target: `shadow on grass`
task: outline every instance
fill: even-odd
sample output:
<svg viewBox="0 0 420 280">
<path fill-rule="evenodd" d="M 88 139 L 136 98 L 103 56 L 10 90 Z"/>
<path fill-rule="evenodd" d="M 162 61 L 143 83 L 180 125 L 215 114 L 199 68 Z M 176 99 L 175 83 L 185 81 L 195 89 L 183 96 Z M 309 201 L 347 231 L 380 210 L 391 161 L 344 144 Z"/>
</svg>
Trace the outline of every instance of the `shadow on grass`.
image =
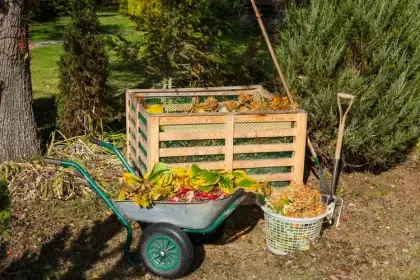
<svg viewBox="0 0 420 280">
<path fill-rule="evenodd" d="M 49 242 L 45 243 L 37 254 L 24 253 L 23 256 L 7 265 L 0 274 L 2 279 L 86 279 L 86 272 L 94 266 L 99 261 L 119 255 L 123 250 L 123 245 L 106 254 L 102 252 L 108 247 L 107 242 L 115 236 L 122 228 L 119 222 L 113 216 L 104 221 L 99 221 L 90 229 L 85 227 L 73 240 L 72 229 L 66 226 L 53 236 Z M 112 279 L 116 277 L 119 279 L 132 275 L 143 275 L 142 269 L 131 268 L 121 259 L 118 263 L 102 276 L 102 279 Z"/>
<path fill-rule="evenodd" d="M 47 23 L 41 23 L 41 26 L 37 26 L 35 25 L 33 29 L 32 27 L 30 32 L 31 38 L 36 38 L 36 42 L 37 41 L 62 40 L 66 31 L 67 26 L 65 22 L 57 22 L 59 21 L 51 23 L 45 24 Z"/>
<path fill-rule="evenodd" d="M 57 109 L 55 96 L 50 96 L 48 97 L 44 97 L 35 99 L 33 105 L 36 123 L 40 133 L 41 138 L 43 143 L 47 142 L 50 135 L 56 128 Z"/>
</svg>

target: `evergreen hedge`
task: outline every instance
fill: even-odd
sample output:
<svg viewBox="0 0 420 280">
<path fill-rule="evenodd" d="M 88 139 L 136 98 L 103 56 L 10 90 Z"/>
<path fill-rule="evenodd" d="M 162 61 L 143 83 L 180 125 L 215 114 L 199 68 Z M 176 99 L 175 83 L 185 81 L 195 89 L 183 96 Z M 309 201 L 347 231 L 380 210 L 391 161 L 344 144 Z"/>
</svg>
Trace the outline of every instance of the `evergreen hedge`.
<svg viewBox="0 0 420 280">
<path fill-rule="evenodd" d="M 95 4 L 90 0 L 71 0 L 72 5 L 71 22 L 64 40 L 64 53 L 60 59 L 59 64 L 60 78 L 59 85 L 60 93 L 58 97 L 58 124 L 61 131 L 67 136 L 78 135 L 102 129 L 103 120 L 112 114 L 107 105 L 109 102 L 111 92 L 107 82 L 109 74 L 109 63 L 100 29 L 100 24 L 96 12 Z"/>
<path fill-rule="evenodd" d="M 347 119 L 347 129 L 343 149 L 343 158 L 348 168 L 378 169 L 387 168 L 405 159 L 408 151 L 418 142 L 420 134 L 420 0 L 320 0 L 306 2 L 301 5 L 291 4 L 287 7 L 280 31 L 275 38 L 276 52 L 290 87 L 302 106 L 308 113 L 312 139 L 325 165 L 332 163 L 338 123 L 338 113 L 336 97 L 337 91 L 356 95 L 355 103 Z M 274 74 L 267 78 L 266 71 L 269 64 L 271 73 L 272 62 L 267 59 L 266 50 L 263 55 L 248 61 L 247 74 L 260 82 L 268 79 L 272 85 L 277 78 Z M 266 48 L 263 43 L 254 53 L 261 53 L 261 48 Z"/>
</svg>

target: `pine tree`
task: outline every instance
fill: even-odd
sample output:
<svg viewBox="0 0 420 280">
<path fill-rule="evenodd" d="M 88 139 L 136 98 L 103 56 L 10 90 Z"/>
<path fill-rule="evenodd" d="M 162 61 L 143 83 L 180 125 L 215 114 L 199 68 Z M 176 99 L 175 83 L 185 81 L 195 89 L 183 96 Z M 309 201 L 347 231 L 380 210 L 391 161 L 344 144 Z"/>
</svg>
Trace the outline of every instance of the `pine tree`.
<svg viewBox="0 0 420 280">
<path fill-rule="evenodd" d="M 107 79 L 109 75 L 109 63 L 100 30 L 100 25 L 93 0 L 71 0 L 72 7 L 71 22 L 64 41 L 64 53 L 59 61 L 60 77 L 59 87 L 60 93 L 58 100 L 58 124 L 60 129 L 65 135 L 70 136 L 91 132 L 102 128 L 102 123 L 108 112 L 106 106 L 110 93 L 107 83 Z"/>
</svg>

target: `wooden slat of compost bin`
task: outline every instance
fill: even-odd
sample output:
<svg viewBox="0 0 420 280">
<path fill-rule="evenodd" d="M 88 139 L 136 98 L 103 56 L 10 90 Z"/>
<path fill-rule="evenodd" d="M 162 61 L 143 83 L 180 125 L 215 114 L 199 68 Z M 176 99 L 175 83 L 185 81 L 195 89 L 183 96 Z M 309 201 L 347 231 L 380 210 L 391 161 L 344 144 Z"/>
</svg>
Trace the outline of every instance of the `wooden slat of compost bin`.
<svg viewBox="0 0 420 280">
<path fill-rule="evenodd" d="M 145 97 L 160 97 L 191 96 L 228 95 L 239 95 L 243 91 L 253 91 L 258 89 L 262 89 L 262 87 L 258 85 L 253 86 L 245 86 L 223 87 L 201 88 L 191 88 L 169 89 L 162 90 L 152 89 L 131 89 L 127 90 L 127 94 L 138 95 Z"/>
<path fill-rule="evenodd" d="M 205 147 L 193 147 L 171 148 L 161 148 L 159 153 L 161 158 L 162 157 L 187 156 L 209 155 L 211 155 L 224 154 L 225 148 L 225 146 L 212 146 L 208 147 L 204 146 Z"/>
<path fill-rule="evenodd" d="M 297 132 L 297 129 L 293 128 L 289 129 L 270 129 L 264 130 L 236 131 L 234 133 L 234 138 L 251 138 L 270 137 L 279 137 L 296 136 Z"/>
<path fill-rule="evenodd" d="M 139 158 L 140 152 L 141 152 L 138 144 L 140 140 L 141 135 L 138 133 L 138 129 L 137 129 L 139 126 L 141 121 L 140 120 L 138 116 L 139 116 L 139 111 L 141 106 L 138 104 L 136 104 L 136 109 L 135 124 L 134 131 L 133 129 L 135 136 L 135 143 L 134 148 L 136 152 L 136 155 L 134 156 L 134 160 L 136 164 L 137 167 L 140 168 Z M 133 100 L 130 101 L 133 102 Z M 128 109 L 131 110 L 131 108 Z"/>
<path fill-rule="evenodd" d="M 145 164 L 148 166 L 148 170 L 152 170 L 152 169 L 154 165 L 155 164 L 159 162 L 159 142 L 160 138 L 159 133 L 159 117 L 155 117 L 151 116 L 148 119 L 148 123 L 147 127 L 148 131 L 147 135 L 148 135 L 147 147 L 148 157 L 148 162 Z"/>
<path fill-rule="evenodd" d="M 265 159 L 245 160 L 237 160 L 233 161 L 233 169 L 255 168 L 266 167 L 290 166 L 292 166 L 295 162 L 296 161 L 292 158 L 283 158 L 281 159 Z"/>
<path fill-rule="evenodd" d="M 220 139 L 224 139 L 225 137 L 225 132 L 223 131 L 213 131 L 215 132 L 210 131 L 206 132 L 207 131 L 200 132 L 160 132 L 159 137 L 160 141 L 164 141 L 185 140 L 201 140 Z"/>
<path fill-rule="evenodd" d="M 130 138 L 131 136 L 129 132 L 132 131 L 131 124 L 130 120 L 129 122 L 130 116 L 130 109 L 131 111 L 130 104 L 130 99 L 131 99 L 130 95 L 127 94 L 126 97 L 126 115 L 128 119 L 127 121 L 126 119 L 126 130 L 127 134 L 126 141 L 126 156 L 130 163 L 130 159 L 132 158 L 130 146 Z"/>
<path fill-rule="evenodd" d="M 265 181 L 269 182 L 278 181 L 289 181 L 294 179 L 293 173 L 277 173 L 273 174 L 258 174 L 252 175 L 252 179 L 253 178 L 258 181 Z"/>
<path fill-rule="evenodd" d="M 225 123 L 226 119 L 226 116 L 193 116 L 195 117 L 187 116 L 179 116 L 175 117 L 160 117 L 160 125 L 173 125 L 194 124 L 212 124 L 217 123 L 215 124 Z"/>
<path fill-rule="evenodd" d="M 306 139 L 307 139 L 306 135 L 307 129 L 307 114 L 303 112 L 298 113 L 298 118 L 296 123 L 296 127 L 297 131 L 296 137 L 294 137 L 294 140 L 296 147 L 293 158 L 294 158 L 294 163 L 292 169 L 295 178 L 294 179 L 295 182 L 300 184 L 303 183 L 304 164 L 305 156 Z"/>
<path fill-rule="evenodd" d="M 249 122 L 281 122 L 296 121 L 297 119 L 297 115 L 294 111 L 294 113 L 283 113 L 285 112 L 274 114 L 276 113 L 271 112 L 270 114 L 252 115 L 236 115 L 235 117 L 235 121 L 236 123 Z"/>
<path fill-rule="evenodd" d="M 245 145 L 238 145 L 234 146 L 234 152 L 235 154 L 246 153 L 253 153 L 274 152 L 283 152 L 294 151 L 295 149 L 295 144 L 291 143 L 281 143 L 279 144 L 267 144 Z"/>
<path fill-rule="evenodd" d="M 226 120 L 225 127 L 225 170 L 228 171 L 232 171 L 233 169 L 233 151 L 234 147 L 233 143 L 234 139 L 234 122 L 235 116 L 233 115 L 229 115 Z"/>
<path fill-rule="evenodd" d="M 225 165 L 224 161 L 218 161 L 214 162 L 197 162 L 175 163 L 168 164 L 169 167 L 187 167 L 192 165 L 193 164 L 198 164 L 201 168 L 213 170 L 219 170 L 224 169 L 224 165 Z"/>
</svg>

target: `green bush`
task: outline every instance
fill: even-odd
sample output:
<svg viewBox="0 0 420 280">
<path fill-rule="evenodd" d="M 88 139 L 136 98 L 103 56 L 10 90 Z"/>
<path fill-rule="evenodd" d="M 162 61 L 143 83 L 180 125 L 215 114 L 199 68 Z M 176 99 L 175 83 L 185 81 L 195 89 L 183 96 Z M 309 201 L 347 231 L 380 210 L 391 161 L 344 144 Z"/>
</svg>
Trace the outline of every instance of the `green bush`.
<svg viewBox="0 0 420 280">
<path fill-rule="evenodd" d="M 110 91 L 107 81 L 109 74 L 109 63 L 100 30 L 100 26 L 93 1 L 87 0 L 72 0 L 72 5 L 71 22 L 64 40 L 64 53 L 60 59 L 59 64 L 60 78 L 59 85 L 60 93 L 58 97 L 58 124 L 61 131 L 68 136 L 78 135 L 102 129 L 102 122 L 110 113 L 109 109 L 106 105 L 110 96 Z"/>
<path fill-rule="evenodd" d="M 228 30 L 229 24 L 234 18 L 235 12 L 228 11 L 225 1 L 203 1 L 181 0 L 174 1 L 162 0 L 143 1 L 139 0 L 128 0 L 127 11 L 136 25 L 137 29 L 144 32 L 144 36 L 140 42 L 134 44 L 126 42 L 115 47 L 123 57 L 139 61 L 150 75 L 156 77 L 157 82 L 171 80 L 174 86 L 200 86 L 221 85 L 227 82 L 231 74 L 228 65 L 229 61 L 226 55 L 221 52 L 221 40 L 223 32 Z M 216 16 L 218 14 L 228 20 L 223 21 Z M 236 1 L 227 1 L 231 4 Z"/>
<path fill-rule="evenodd" d="M 128 0 L 120 0 L 119 3 L 119 13 L 124 14 L 122 15 L 126 15 L 128 12 Z"/>
<path fill-rule="evenodd" d="M 68 0 L 30 0 L 29 3 L 29 12 L 31 19 L 39 21 L 45 21 L 50 20 L 56 17 L 61 15 L 65 15 L 69 14 L 70 10 L 70 4 Z"/>
<path fill-rule="evenodd" d="M 3 177 L 0 177 L 0 245 L 1 245 L 9 227 L 11 219 L 10 202 L 10 200 L 7 186 L 8 186 L 7 182 L 6 181 Z"/>
<path fill-rule="evenodd" d="M 420 35 L 420 0 L 367 0 L 363 1 L 349 0 L 321 0 L 310 2 L 303 6 L 290 5 L 287 9 L 280 33 L 276 37 L 276 52 L 283 68 L 290 88 L 298 98 L 301 105 L 308 113 L 312 139 L 325 163 L 332 163 L 338 121 L 336 93 L 343 92 L 355 95 L 356 100 L 347 120 L 347 128 L 344 145 L 343 158 L 348 168 L 387 168 L 404 159 L 409 151 L 418 141 L 420 134 Z M 264 79 L 263 71 L 267 68 L 261 67 L 259 71 L 253 70 L 250 74 Z M 267 57 L 262 55 L 259 61 L 261 66 Z M 250 61 L 250 65 L 258 65 L 256 61 Z M 272 74 L 271 85 L 276 77 Z"/>
</svg>

